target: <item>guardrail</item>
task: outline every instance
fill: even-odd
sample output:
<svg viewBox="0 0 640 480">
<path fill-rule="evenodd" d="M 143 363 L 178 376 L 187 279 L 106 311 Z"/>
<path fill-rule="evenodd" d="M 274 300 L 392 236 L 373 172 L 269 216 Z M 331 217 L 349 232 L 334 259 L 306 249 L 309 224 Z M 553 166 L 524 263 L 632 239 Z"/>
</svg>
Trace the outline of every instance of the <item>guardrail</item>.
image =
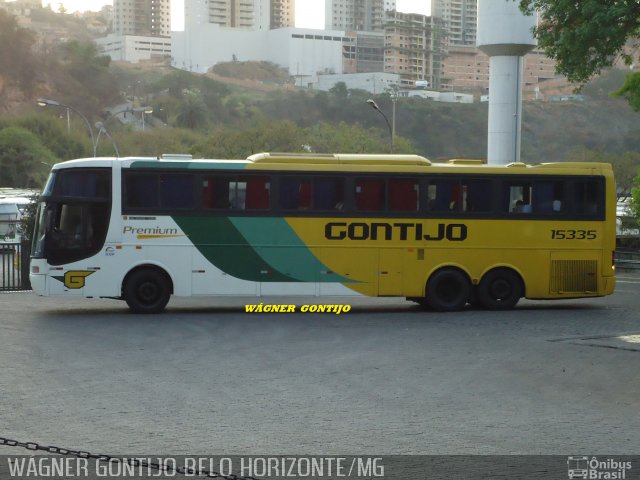
<svg viewBox="0 0 640 480">
<path fill-rule="evenodd" d="M 617 268 L 624 269 L 640 269 L 640 250 L 620 248 L 616 250 L 615 255 L 615 264 Z"/>
<path fill-rule="evenodd" d="M 0 243 L 0 292 L 26 290 L 30 290 L 31 286 L 29 280 L 29 255 L 30 257 L 29 245 L 25 243 Z"/>
</svg>

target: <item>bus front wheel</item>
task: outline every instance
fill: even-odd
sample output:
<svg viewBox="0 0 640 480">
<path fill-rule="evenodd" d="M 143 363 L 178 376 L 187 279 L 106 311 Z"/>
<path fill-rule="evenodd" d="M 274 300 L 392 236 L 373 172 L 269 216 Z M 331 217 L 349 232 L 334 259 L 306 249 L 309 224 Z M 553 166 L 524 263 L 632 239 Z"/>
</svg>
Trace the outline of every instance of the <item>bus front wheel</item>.
<svg viewBox="0 0 640 480">
<path fill-rule="evenodd" d="M 169 300 L 171 293 L 171 289 L 170 282 L 165 274 L 154 269 L 146 268 L 135 271 L 126 279 L 123 291 L 125 301 L 131 310 L 135 313 L 149 314 L 163 311 Z"/>
<path fill-rule="evenodd" d="M 478 285 L 477 292 L 479 302 L 486 308 L 493 310 L 503 310 L 513 308 L 518 302 L 523 295 L 524 288 L 520 276 L 513 270 L 506 268 L 497 268 L 485 274 Z"/>
<path fill-rule="evenodd" d="M 469 298 L 471 286 L 468 278 L 462 271 L 452 268 L 443 268 L 432 275 L 427 284 L 426 299 L 429 306 L 437 311 L 458 311 L 464 308 Z"/>
</svg>

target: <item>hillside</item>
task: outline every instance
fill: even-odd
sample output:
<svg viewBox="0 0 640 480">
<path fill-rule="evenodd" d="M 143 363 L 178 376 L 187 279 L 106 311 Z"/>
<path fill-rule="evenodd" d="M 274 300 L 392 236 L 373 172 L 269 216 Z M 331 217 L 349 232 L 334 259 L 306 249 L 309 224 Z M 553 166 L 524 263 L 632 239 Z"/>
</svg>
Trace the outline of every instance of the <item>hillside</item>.
<svg viewBox="0 0 640 480">
<path fill-rule="evenodd" d="M 7 117 L 35 110 L 35 98 L 43 96 L 67 103 L 91 118 L 97 119 L 105 109 L 123 102 L 125 98 L 138 104 L 151 104 L 158 123 L 205 132 L 216 126 L 234 126 L 238 131 L 246 130 L 263 121 L 286 120 L 299 127 L 310 127 L 321 123 L 355 125 L 374 130 L 382 141 L 388 141 L 388 131 L 383 119 L 365 103 L 371 95 L 363 91 L 336 88 L 329 92 L 315 92 L 292 87 L 285 71 L 265 62 L 230 62 L 216 66 L 209 74 L 199 75 L 173 69 L 164 64 L 116 65 L 98 54 L 92 44 L 73 41 L 56 45 L 36 45 L 32 32 L 18 27 L 12 17 L 0 10 L 0 42 L 13 48 L 0 50 L 0 111 Z M 640 151 L 640 114 L 633 112 L 623 100 L 612 98 L 607 94 L 621 84 L 624 72 L 612 71 L 584 89 L 586 102 L 557 102 L 529 101 L 524 104 L 522 151 L 522 159 L 529 162 L 562 160 L 577 151 L 591 150 L 615 155 L 630 151 Z M 486 154 L 488 104 L 445 104 L 418 98 L 400 98 L 397 103 L 396 130 L 398 136 L 410 141 L 412 151 L 433 158 L 470 157 L 483 158 Z M 388 95 L 373 96 L 381 109 L 391 118 L 392 106 Z"/>
</svg>

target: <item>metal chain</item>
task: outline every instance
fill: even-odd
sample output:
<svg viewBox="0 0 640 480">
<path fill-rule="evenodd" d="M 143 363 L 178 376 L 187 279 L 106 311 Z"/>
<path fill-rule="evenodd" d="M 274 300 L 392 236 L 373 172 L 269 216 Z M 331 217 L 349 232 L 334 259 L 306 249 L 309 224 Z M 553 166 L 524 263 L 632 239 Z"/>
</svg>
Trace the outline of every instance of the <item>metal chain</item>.
<svg viewBox="0 0 640 480">
<path fill-rule="evenodd" d="M 22 442 L 15 440 L 0 437 L 0 446 L 4 445 L 12 447 L 21 447 L 33 451 L 42 451 L 53 454 L 63 455 L 86 459 L 92 459 L 105 462 L 114 461 L 122 463 L 127 463 L 135 467 L 141 467 L 156 470 L 167 473 L 177 473 L 181 475 L 185 475 L 209 478 L 221 478 L 225 480 L 260 480 L 251 476 L 242 477 L 234 474 L 224 475 L 215 471 L 194 469 L 189 467 L 174 467 L 153 462 L 149 462 L 143 459 L 133 458 L 124 458 L 103 454 L 93 454 L 86 451 L 76 450 L 53 446 L 44 446 L 34 442 Z"/>
</svg>

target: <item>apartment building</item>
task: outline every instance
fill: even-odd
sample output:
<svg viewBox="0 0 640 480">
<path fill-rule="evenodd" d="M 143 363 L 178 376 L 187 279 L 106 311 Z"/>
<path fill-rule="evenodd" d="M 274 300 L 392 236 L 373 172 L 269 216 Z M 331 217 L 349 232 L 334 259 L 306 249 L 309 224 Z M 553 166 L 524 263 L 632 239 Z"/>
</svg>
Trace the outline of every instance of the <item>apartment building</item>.
<svg viewBox="0 0 640 480">
<path fill-rule="evenodd" d="M 443 61 L 442 81 L 440 86 L 442 90 L 469 90 L 484 93 L 489 89 L 489 57 L 474 46 L 449 46 L 446 56 Z M 536 88 L 550 80 L 559 80 L 563 87 L 567 80 L 561 81 L 556 72 L 556 62 L 539 49 L 535 49 L 524 56 L 523 69 L 523 88 L 528 99 L 535 95 Z"/>
<path fill-rule="evenodd" d="M 391 2 L 383 0 L 326 0 L 325 7 L 325 25 L 326 29 L 352 31 L 366 31 L 371 32 L 383 30 L 384 16 L 385 9 L 392 5 L 395 7 L 395 2 Z"/>
<path fill-rule="evenodd" d="M 271 0 L 270 5 L 270 28 L 273 29 L 291 27 L 295 27 L 295 0 Z"/>
<path fill-rule="evenodd" d="M 444 51 L 442 21 L 433 17 L 417 14 L 390 11 L 386 13 L 385 32 L 384 73 L 394 73 L 400 75 L 400 84 L 405 87 L 414 87 L 417 81 L 428 81 L 430 89 L 439 89 Z"/>
<path fill-rule="evenodd" d="M 114 0 L 113 11 L 113 34 L 122 36 L 127 35 L 157 37 L 169 37 L 171 33 L 171 23 L 170 0 Z"/>
<path fill-rule="evenodd" d="M 351 74 L 360 73 L 384 72 L 384 36 L 382 32 L 373 32 L 359 31 L 357 32 L 346 32 L 343 41 L 342 53 L 343 61 L 343 72 Z"/>
<path fill-rule="evenodd" d="M 293 27 L 295 23 L 295 0 L 202 0 L 197 2 L 193 1 L 185 1 L 185 29 L 192 25 L 212 24 L 227 28 L 236 28 L 252 30 L 265 30 L 289 27 Z"/>
<path fill-rule="evenodd" d="M 431 11 L 431 16 L 442 19 L 444 27 L 447 32 L 447 42 L 449 46 L 476 46 L 477 17 L 477 0 L 432 0 Z"/>
</svg>

